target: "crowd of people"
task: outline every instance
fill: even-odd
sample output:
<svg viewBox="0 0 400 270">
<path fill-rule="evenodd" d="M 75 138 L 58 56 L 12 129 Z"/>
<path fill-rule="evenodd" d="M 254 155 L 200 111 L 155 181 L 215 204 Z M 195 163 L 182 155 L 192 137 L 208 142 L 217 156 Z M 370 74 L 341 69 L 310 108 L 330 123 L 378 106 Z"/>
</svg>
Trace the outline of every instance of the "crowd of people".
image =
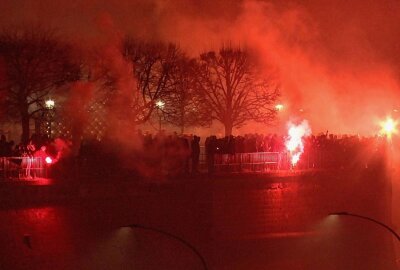
<svg viewBox="0 0 400 270">
<path fill-rule="evenodd" d="M 357 166 L 361 166 L 368 167 L 369 164 L 384 160 L 384 152 L 387 148 L 387 138 L 380 136 L 366 137 L 355 135 L 335 135 L 326 133 L 308 136 L 303 138 L 304 151 L 300 160 L 296 167 L 299 168 L 347 168 Z M 205 141 L 206 157 L 211 157 L 215 155 L 234 155 L 242 153 L 252 153 L 269 152 L 288 153 L 286 148 L 287 136 L 279 136 L 275 134 L 270 134 L 266 135 L 260 134 L 249 134 L 242 136 L 230 136 L 219 138 L 213 136 L 207 137 Z M 208 167 L 213 166 L 214 158 L 208 158 L 209 161 Z"/>
<path fill-rule="evenodd" d="M 53 163 L 61 159 L 63 154 L 65 156 L 70 146 L 67 141 L 58 138 L 53 140 L 51 140 L 44 136 L 40 136 L 33 134 L 28 142 L 15 145 L 14 140 L 7 141 L 5 136 L 1 134 L 0 141 L 0 157 L 6 157 L 7 159 L 1 160 L 2 164 L 1 165 L 2 173 L 11 173 L 13 178 L 14 177 L 30 179 L 38 177 L 44 177 L 46 174 L 46 163 Z"/>
<path fill-rule="evenodd" d="M 260 134 L 247 134 L 243 136 L 227 136 L 222 138 L 218 138 L 215 136 L 210 136 L 206 138 L 205 143 L 206 152 L 210 154 L 224 154 L 243 153 L 266 152 L 281 152 L 285 150 L 285 139 L 283 136 L 279 136 L 275 134 L 270 134 L 266 135 Z"/>
<path fill-rule="evenodd" d="M 6 140 L 6 136 L 5 135 L 1 135 L 0 140 L 0 157 L 10 157 L 14 155 L 15 153 L 14 145 L 15 145 L 14 141 L 11 140 L 9 141 Z"/>
<path fill-rule="evenodd" d="M 100 169 L 93 172 L 99 174 L 109 174 L 114 172 L 116 167 L 121 167 L 128 170 L 135 171 L 143 175 L 161 174 L 174 176 L 179 175 L 196 174 L 199 172 L 200 156 L 200 148 L 201 138 L 195 135 L 178 135 L 177 133 L 169 134 L 162 132 L 155 134 L 139 132 L 135 136 L 128 141 L 121 142 L 111 141 L 106 139 L 101 141 L 95 139 L 87 140 L 83 140 L 80 147 L 78 156 L 79 162 L 83 168 L 92 168 L 97 164 L 105 164 Z"/>
<path fill-rule="evenodd" d="M 20 143 L 16 145 L 14 141 L 12 140 L 7 141 L 5 135 L 0 135 L 0 157 L 16 157 L 33 156 L 37 150 L 44 146 L 51 144 L 51 141 L 47 138 L 43 136 L 39 136 L 35 134 L 33 134 L 28 142 L 24 143 Z"/>
<path fill-rule="evenodd" d="M 198 174 L 200 170 L 201 144 L 204 144 L 204 164 L 209 172 L 214 172 L 215 155 L 224 155 L 233 156 L 243 153 L 275 152 L 289 155 L 286 146 L 287 137 L 274 134 L 248 134 L 241 136 L 228 136 L 221 138 L 214 136 L 209 136 L 202 142 L 200 137 L 193 135 L 179 135 L 175 133 L 169 134 L 162 132 L 155 134 L 139 132 L 130 140 L 131 144 L 125 145 L 120 142 L 108 140 L 86 139 L 82 140 L 76 157 L 81 171 L 91 172 L 100 175 L 110 174 L 128 169 L 130 172 L 134 171 L 141 175 L 161 174 L 175 176 L 179 175 Z M 318 135 L 312 135 L 304 138 L 304 151 L 296 168 L 345 168 L 355 166 L 368 166 L 373 161 L 382 160 L 382 154 L 386 148 L 386 138 L 377 136 L 373 137 L 367 137 L 344 135 L 340 136 L 326 133 Z M 14 146 L 14 141 L 7 141 L 4 135 L 0 137 L 0 157 L 41 157 L 51 156 L 56 160 L 60 159 L 60 153 L 68 152 L 71 145 L 60 139 L 50 140 L 45 137 L 33 135 L 28 143 Z M 20 164 L 26 168 L 25 174 L 26 178 L 31 178 L 30 164 Z"/>
</svg>

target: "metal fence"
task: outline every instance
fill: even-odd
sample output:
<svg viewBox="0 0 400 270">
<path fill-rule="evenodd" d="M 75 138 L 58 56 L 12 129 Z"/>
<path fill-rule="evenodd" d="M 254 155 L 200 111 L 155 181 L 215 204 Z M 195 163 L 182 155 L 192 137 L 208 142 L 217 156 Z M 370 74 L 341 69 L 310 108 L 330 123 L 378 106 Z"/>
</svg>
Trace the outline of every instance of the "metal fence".
<svg viewBox="0 0 400 270">
<path fill-rule="evenodd" d="M 214 167 L 215 171 L 228 172 L 257 171 L 280 170 L 290 168 L 290 163 L 289 158 L 287 153 L 283 152 L 257 152 L 255 153 L 246 153 L 224 154 L 218 154 L 214 155 Z"/>
<path fill-rule="evenodd" d="M 293 169 L 290 159 L 290 154 L 287 152 L 265 152 L 245 153 L 223 154 L 216 154 L 208 158 L 202 146 L 200 153 L 198 171 L 204 172 L 264 172 L 280 170 L 288 170 Z M 0 157 L 0 179 L 19 179 L 42 178 L 49 178 L 48 167 L 42 157 Z M 302 154 L 300 160 L 294 168 L 298 170 L 305 170 L 337 168 L 342 168 L 358 164 L 348 161 L 352 159 L 350 155 L 332 156 L 328 151 L 309 151 Z M 72 166 L 83 174 L 94 171 L 91 165 L 78 163 Z M 95 171 L 101 173 L 104 171 L 96 169 Z M 360 166 L 366 166 L 364 161 Z M 180 171 L 184 171 L 181 165 Z M 110 166 L 108 171 L 112 171 Z M 94 164 L 98 164 L 95 160 Z M 108 169 L 108 166 L 103 167 Z"/>
<path fill-rule="evenodd" d="M 221 172 L 247 172 L 245 171 L 259 172 L 273 170 L 288 170 L 292 169 L 301 170 L 330 169 L 339 169 L 361 167 L 368 167 L 375 161 L 371 157 L 375 155 L 376 158 L 378 153 L 354 157 L 354 155 L 342 153 L 338 154 L 331 151 L 313 150 L 315 151 L 307 151 L 302 154 L 298 163 L 293 167 L 291 163 L 291 155 L 287 152 L 264 152 L 246 153 L 224 154 L 215 154 L 212 158 L 213 170 Z"/>
<path fill-rule="evenodd" d="M 19 179 L 42 178 L 47 178 L 47 168 L 43 158 L 39 157 L 0 157 L 0 179 Z"/>
</svg>

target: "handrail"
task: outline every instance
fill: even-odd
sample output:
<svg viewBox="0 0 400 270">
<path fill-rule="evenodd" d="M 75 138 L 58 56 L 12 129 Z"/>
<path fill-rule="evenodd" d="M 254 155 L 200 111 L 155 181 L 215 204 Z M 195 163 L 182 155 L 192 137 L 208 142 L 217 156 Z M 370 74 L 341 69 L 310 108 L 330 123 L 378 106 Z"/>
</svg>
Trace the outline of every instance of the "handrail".
<svg viewBox="0 0 400 270">
<path fill-rule="evenodd" d="M 0 178 L 7 179 L 22 179 L 34 177 L 45 178 L 47 177 L 47 168 L 44 161 L 42 157 L 28 157 L 30 156 L 22 157 L 18 157 L 15 156 L 11 157 L 0 157 Z"/>
</svg>

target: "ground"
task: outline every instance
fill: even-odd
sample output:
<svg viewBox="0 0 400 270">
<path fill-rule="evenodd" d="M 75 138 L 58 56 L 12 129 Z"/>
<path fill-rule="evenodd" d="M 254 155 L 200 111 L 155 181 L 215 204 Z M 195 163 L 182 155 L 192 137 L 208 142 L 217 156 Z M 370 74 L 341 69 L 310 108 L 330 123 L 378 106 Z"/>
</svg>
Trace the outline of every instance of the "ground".
<svg viewBox="0 0 400 270">
<path fill-rule="evenodd" d="M 203 269 L 200 258 L 189 248 L 177 240 L 156 231 L 125 227 L 130 224 L 140 224 L 176 235 L 195 247 L 205 260 L 209 269 L 396 269 L 391 234 L 375 224 L 350 217 L 329 216 L 330 212 L 347 211 L 365 215 L 390 223 L 390 187 L 384 176 L 368 170 L 356 172 L 321 172 L 281 176 L 247 175 L 204 177 L 177 180 L 172 182 L 140 183 L 129 181 L 105 181 L 34 186 L 24 184 L 4 183 L 1 188 L 0 235 L 0 269 Z"/>
</svg>

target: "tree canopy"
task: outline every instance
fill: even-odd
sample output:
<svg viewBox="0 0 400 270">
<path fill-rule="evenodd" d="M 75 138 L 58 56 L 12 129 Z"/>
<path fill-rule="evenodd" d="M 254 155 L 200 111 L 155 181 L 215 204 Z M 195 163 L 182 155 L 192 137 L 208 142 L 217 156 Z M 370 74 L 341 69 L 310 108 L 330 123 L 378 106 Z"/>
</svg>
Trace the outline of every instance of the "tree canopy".
<svg viewBox="0 0 400 270">
<path fill-rule="evenodd" d="M 14 29 L 6 31 L 0 33 L 0 62 L 3 65 L 4 75 L 0 77 L 0 91 L 5 98 L 2 101 L 8 116 L 17 119 L 21 122 L 22 130 L 22 141 L 27 141 L 30 135 L 30 120 L 44 110 L 44 100 L 51 93 L 60 88 L 69 82 L 78 80 L 80 76 L 80 67 L 74 62 L 72 47 L 67 44 L 62 42 L 55 35 L 53 31 L 40 28 L 30 29 Z"/>
<path fill-rule="evenodd" d="M 217 52 L 213 51 L 201 54 L 198 63 L 198 70 L 196 78 L 199 92 L 207 106 L 212 112 L 212 118 L 222 123 L 225 128 L 225 135 L 231 135 L 233 127 L 239 127 L 243 125 L 248 121 L 254 121 L 269 124 L 273 121 L 276 115 L 276 110 L 273 105 L 279 95 L 279 91 L 277 86 L 273 77 L 264 75 L 254 59 L 249 52 L 239 48 L 223 47 Z"/>
</svg>

